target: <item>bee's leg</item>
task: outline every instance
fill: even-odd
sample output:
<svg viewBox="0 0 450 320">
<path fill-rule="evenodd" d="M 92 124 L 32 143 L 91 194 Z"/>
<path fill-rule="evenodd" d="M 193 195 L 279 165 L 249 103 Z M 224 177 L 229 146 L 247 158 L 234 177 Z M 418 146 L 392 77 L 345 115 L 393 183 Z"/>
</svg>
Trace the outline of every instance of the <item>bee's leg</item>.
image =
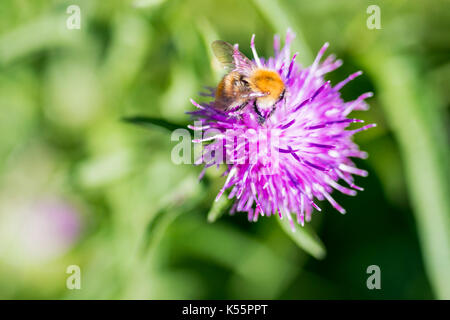
<svg viewBox="0 0 450 320">
<path fill-rule="evenodd" d="M 236 106 L 235 106 L 232 108 L 228 109 L 228 113 L 229 117 L 237 118 L 238 119 L 242 119 L 242 116 L 240 112 L 246 105 L 246 103 L 243 103 L 243 104 Z"/>
<path fill-rule="evenodd" d="M 247 102 L 246 102 L 244 103 L 243 103 L 239 105 L 232 105 L 232 106 L 227 108 L 227 111 L 234 113 L 240 111 L 246 106 Z"/>
<path fill-rule="evenodd" d="M 270 112 L 268 116 L 268 118 L 272 116 L 276 109 L 275 105 Z"/>
<path fill-rule="evenodd" d="M 253 106 L 254 110 L 258 117 L 258 121 L 261 125 L 262 124 L 264 123 L 266 119 L 261 113 L 258 108 L 256 104 L 256 99 L 253 103 Z"/>
<path fill-rule="evenodd" d="M 286 110 L 286 99 L 283 98 L 285 98 L 286 90 L 285 88 L 280 95 L 278 99 L 274 105 L 269 115 L 270 117 L 274 112 L 276 107 L 275 107 L 278 103 L 284 99 L 283 108 L 283 110 L 287 111 Z"/>
<path fill-rule="evenodd" d="M 241 111 L 247 104 L 247 102 L 243 103 L 240 105 L 236 107 L 236 111 Z"/>
</svg>

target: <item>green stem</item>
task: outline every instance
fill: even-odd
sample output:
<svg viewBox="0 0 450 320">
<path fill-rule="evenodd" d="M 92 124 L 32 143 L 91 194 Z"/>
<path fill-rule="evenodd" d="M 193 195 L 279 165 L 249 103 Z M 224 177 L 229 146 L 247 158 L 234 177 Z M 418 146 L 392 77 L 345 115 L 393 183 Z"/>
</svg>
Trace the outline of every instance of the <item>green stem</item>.
<svg viewBox="0 0 450 320">
<path fill-rule="evenodd" d="M 436 99 L 431 95 L 426 81 L 422 81 L 412 64 L 406 58 L 388 54 L 389 50 L 383 47 L 377 47 L 363 58 L 363 63 L 375 81 L 386 116 L 398 141 L 403 159 L 408 188 L 414 212 L 426 270 L 437 297 L 441 299 L 450 299 L 450 278 L 448 274 L 450 270 L 450 207 L 448 194 L 450 194 L 448 168 L 449 163 L 448 146 L 445 140 L 445 132 L 443 120 L 440 116 Z"/>
</svg>

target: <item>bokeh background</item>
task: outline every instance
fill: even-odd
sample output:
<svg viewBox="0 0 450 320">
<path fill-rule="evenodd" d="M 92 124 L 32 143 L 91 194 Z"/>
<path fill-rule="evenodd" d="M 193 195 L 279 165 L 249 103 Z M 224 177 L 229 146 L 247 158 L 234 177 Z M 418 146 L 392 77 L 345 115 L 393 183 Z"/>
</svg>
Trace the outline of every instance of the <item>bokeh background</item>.
<svg viewBox="0 0 450 320">
<path fill-rule="evenodd" d="M 446 0 L 425 1 L 263 0 L 145 0 L 125 1 L 1 0 L 0 11 L 0 298 L 5 299 L 434 299 L 450 299 L 449 118 L 450 92 L 450 2 Z M 239 44 L 242 51 L 249 55 L 249 39 L 254 32 L 260 56 L 272 55 L 272 35 L 284 36 L 288 26 L 298 35 L 292 49 L 300 53 L 296 60 L 307 66 L 324 42 L 330 42 L 329 51 L 345 61 L 342 67 L 326 77 L 334 83 L 361 69 L 365 74 L 343 88 L 343 97 L 348 101 L 367 91 L 374 91 L 370 110 L 353 114 L 379 126 L 356 136 L 356 140 L 371 156 L 356 165 L 369 171 L 369 177 L 356 180 L 366 190 L 351 198 L 335 192 L 334 197 L 348 210 L 344 217 L 323 201 L 307 230 L 321 238 L 313 243 L 327 253 L 321 260 L 313 257 L 286 234 L 273 216 L 250 224 L 245 214 L 223 215 L 211 224 L 207 219 L 214 197 L 224 181 L 213 168 L 201 183 L 196 180 L 201 168 L 171 163 L 170 125 L 186 126 L 189 120 L 185 112 L 193 109 L 188 98 L 198 99 L 203 86 L 214 86 L 223 72 L 213 63 L 209 43 L 216 38 Z M 81 30 L 66 29 L 67 7 L 74 4 L 81 8 Z M 81 269 L 81 290 L 66 289 L 67 266 L 78 265 Z M 381 30 L 367 29 L 367 6 L 375 4 L 381 8 Z M 381 270 L 381 290 L 368 290 L 366 268 L 377 264 Z M 162 125 L 136 126 L 120 119 L 136 115 L 159 119 Z M 226 204 L 212 209 L 217 216 L 228 208 Z"/>
</svg>

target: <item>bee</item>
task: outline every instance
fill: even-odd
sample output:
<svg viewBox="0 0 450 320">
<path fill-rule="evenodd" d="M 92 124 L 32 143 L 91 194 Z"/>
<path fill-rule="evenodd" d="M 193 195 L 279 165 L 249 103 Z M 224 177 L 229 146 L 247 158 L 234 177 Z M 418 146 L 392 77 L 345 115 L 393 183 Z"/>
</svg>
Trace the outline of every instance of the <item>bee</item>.
<svg viewBox="0 0 450 320">
<path fill-rule="evenodd" d="M 284 97 L 285 91 L 285 85 L 278 72 L 268 69 L 260 67 L 249 59 L 234 46 L 224 41 L 218 40 L 213 42 L 211 46 L 214 54 L 218 60 L 225 68 L 228 72 L 222 79 L 216 88 L 214 106 L 218 109 L 228 111 L 232 110 L 235 111 L 243 109 L 249 101 L 253 100 L 253 107 L 255 112 L 259 117 L 260 122 L 264 122 L 266 118 L 272 114 L 275 109 L 275 105 Z"/>
</svg>

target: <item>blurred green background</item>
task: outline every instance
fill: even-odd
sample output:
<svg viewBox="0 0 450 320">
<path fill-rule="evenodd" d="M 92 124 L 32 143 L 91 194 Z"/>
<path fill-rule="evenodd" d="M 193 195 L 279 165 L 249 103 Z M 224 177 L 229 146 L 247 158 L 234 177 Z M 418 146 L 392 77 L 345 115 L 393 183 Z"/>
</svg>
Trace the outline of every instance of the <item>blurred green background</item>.
<svg viewBox="0 0 450 320">
<path fill-rule="evenodd" d="M 449 119 L 450 91 L 450 2 L 445 0 L 428 1 L 242 0 L 219 1 L 199 0 L 71 1 L 53 0 L 1 0 L 0 11 L 0 299 L 346 299 L 450 299 Z M 310 229 L 316 231 L 328 253 L 322 260 L 310 256 L 287 235 L 272 216 L 250 224 L 245 214 L 225 215 L 212 224 L 206 220 L 214 198 L 224 181 L 215 169 L 210 169 L 202 183 L 196 182 L 200 167 L 173 164 L 170 159 L 172 143 L 169 131 L 159 128 L 143 128 L 120 121 L 123 117 L 139 115 L 163 119 L 185 127 L 189 120 L 185 112 L 193 109 L 188 98 L 206 101 L 198 95 L 204 86 L 214 86 L 223 72 L 213 64 L 209 44 L 216 38 L 239 44 L 242 51 L 249 55 L 250 36 L 254 33 L 260 56 L 272 55 L 272 37 L 276 32 L 283 38 L 288 27 L 298 34 L 292 49 L 300 53 L 296 60 L 307 66 L 324 42 L 330 42 L 329 51 L 345 61 L 342 67 L 326 77 L 334 84 L 360 69 L 365 74 L 345 87 L 342 94 L 347 101 L 367 91 L 374 91 L 370 111 L 351 114 L 379 127 L 356 135 L 356 140 L 370 156 L 356 165 L 369 171 L 369 177 L 355 181 L 366 190 L 351 198 L 335 192 L 334 197 L 348 210 L 344 217 L 324 202 L 318 203 L 324 211 L 314 214 Z M 77 264 L 81 269 L 81 290 L 66 289 L 66 267 Z M 372 264 L 381 268 L 381 290 L 366 289 L 367 269 Z M 67 30 L 67 7 L 74 4 L 81 8 L 81 29 Z M 381 8 L 381 29 L 367 29 L 367 6 L 375 4 Z"/>
</svg>

